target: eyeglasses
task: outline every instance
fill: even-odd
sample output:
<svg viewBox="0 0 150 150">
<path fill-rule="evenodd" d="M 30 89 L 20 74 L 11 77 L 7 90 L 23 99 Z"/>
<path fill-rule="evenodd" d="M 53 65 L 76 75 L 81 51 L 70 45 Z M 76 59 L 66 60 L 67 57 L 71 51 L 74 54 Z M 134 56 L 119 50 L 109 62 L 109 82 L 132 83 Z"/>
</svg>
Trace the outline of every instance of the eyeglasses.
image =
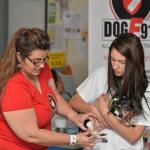
<svg viewBox="0 0 150 150">
<path fill-rule="evenodd" d="M 30 62 L 36 66 L 38 66 L 42 64 L 44 64 L 48 61 L 49 57 L 47 56 L 43 58 L 40 58 L 32 59 L 27 56 L 26 57 Z"/>
</svg>

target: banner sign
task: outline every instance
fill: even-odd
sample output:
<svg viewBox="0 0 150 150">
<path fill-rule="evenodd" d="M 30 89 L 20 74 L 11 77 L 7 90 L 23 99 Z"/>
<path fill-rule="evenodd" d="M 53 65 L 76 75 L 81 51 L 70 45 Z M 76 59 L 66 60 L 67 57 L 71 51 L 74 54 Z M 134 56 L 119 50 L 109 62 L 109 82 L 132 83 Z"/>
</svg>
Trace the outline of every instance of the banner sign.
<svg viewBox="0 0 150 150">
<path fill-rule="evenodd" d="M 141 39 L 145 52 L 145 63 L 148 76 L 150 80 L 150 24 L 150 0 L 104 0 L 106 1 L 95 0 L 89 1 L 89 55 L 90 56 L 89 61 L 89 73 L 93 72 L 95 69 L 99 67 L 107 64 L 108 49 L 111 43 L 119 34 L 129 32 L 136 34 Z"/>
</svg>

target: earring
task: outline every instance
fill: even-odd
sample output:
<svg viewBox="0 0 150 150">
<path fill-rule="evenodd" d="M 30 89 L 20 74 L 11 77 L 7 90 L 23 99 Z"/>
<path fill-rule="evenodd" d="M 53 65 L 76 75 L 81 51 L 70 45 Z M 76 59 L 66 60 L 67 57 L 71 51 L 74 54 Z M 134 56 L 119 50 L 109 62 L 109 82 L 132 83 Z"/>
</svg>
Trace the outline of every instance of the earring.
<svg viewBox="0 0 150 150">
<path fill-rule="evenodd" d="M 21 68 L 21 64 L 19 62 L 17 65 L 18 70 L 19 69 Z"/>
</svg>

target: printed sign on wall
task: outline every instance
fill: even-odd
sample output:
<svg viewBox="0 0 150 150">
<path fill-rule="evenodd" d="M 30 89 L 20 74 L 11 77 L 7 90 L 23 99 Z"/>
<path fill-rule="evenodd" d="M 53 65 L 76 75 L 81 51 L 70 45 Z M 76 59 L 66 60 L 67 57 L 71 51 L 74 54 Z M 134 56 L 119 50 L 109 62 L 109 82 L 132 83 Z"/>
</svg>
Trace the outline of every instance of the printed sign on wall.
<svg viewBox="0 0 150 150">
<path fill-rule="evenodd" d="M 147 73 L 150 80 L 150 67 L 149 69 L 150 63 L 150 1 L 148 0 L 104 0 L 106 1 L 92 0 L 94 1 L 89 1 L 89 53 L 90 56 L 89 61 L 89 73 L 93 72 L 95 69 L 99 67 L 107 64 L 107 58 L 109 46 L 114 39 L 120 34 L 122 33 L 131 32 L 137 35 L 141 40 L 144 47 L 145 53 L 145 62 Z"/>
<path fill-rule="evenodd" d="M 65 56 L 64 52 L 49 52 L 48 57 L 49 57 L 48 64 L 50 67 L 51 68 L 60 68 L 65 66 Z"/>
</svg>

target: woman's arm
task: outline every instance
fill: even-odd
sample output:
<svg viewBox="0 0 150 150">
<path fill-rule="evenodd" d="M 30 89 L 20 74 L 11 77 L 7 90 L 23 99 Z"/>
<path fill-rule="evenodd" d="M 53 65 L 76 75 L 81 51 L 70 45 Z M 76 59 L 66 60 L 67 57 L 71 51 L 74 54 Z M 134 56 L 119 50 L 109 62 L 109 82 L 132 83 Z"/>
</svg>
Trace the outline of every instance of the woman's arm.
<svg viewBox="0 0 150 150">
<path fill-rule="evenodd" d="M 31 143 L 47 146 L 52 146 L 68 144 L 70 143 L 70 136 L 66 134 L 50 131 L 43 129 L 39 129 L 37 123 L 36 113 L 35 113 L 34 109 L 30 108 L 31 109 L 20 110 L 7 112 L 3 112 L 3 114 L 8 124 L 15 134 L 23 140 L 28 142 Z M 83 133 L 85 134 L 77 134 L 77 143 L 82 145 L 85 146 L 93 146 L 94 142 L 94 137 L 92 136 L 88 137 L 88 132 Z"/>
<path fill-rule="evenodd" d="M 50 84 L 54 92 L 57 99 L 58 105 L 58 113 L 66 117 L 67 117 L 67 118 L 72 120 L 74 118 L 75 116 L 75 118 L 79 115 L 74 111 L 72 109 L 68 104 L 58 92 L 56 88 L 55 83 L 53 79 L 50 79 Z"/>
<path fill-rule="evenodd" d="M 108 100 L 107 96 L 103 95 L 102 95 L 97 99 L 96 104 L 96 106 L 104 118 L 106 122 L 110 125 L 112 129 L 116 131 L 116 132 L 130 143 L 133 144 L 138 141 L 141 137 L 144 131 L 144 126 L 139 126 L 141 125 L 127 127 L 125 126 L 109 111 Z"/>
<path fill-rule="evenodd" d="M 93 115 L 88 112 L 86 113 L 89 113 L 83 116 L 79 115 L 78 115 L 76 111 L 74 111 L 70 105 L 69 106 L 68 102 L 65 101 L 61 95 L 57 92 L 53 78 L 52 80 L 51 78 L 50 83 L 52 88 L 54 92 L 57 99 L 58 105 L 58 113 L 66 117 L 72 121 L 83 130 L 88 130 L 84 127 L 83 123 L 84 124 L 85 119 L 89 118 L 89 117 Z"/>
</svg>

